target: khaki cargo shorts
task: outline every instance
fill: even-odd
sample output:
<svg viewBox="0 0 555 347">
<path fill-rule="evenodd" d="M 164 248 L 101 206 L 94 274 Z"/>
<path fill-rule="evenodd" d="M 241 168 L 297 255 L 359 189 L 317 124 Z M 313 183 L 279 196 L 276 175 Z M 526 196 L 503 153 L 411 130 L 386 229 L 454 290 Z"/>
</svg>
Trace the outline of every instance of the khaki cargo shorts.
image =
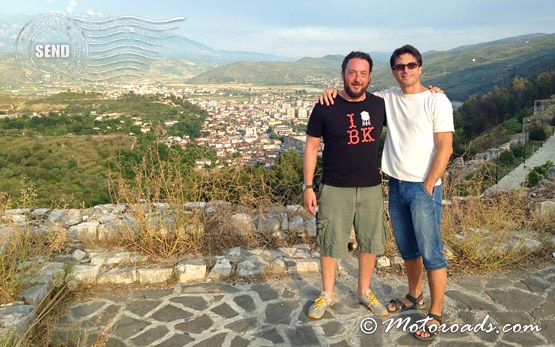
<svg viewBox="0 0 555 347">
<path fill-rule="evenodd" d="M 355 234 L 358 245 L 358 250 L 366 253 L 381 254 L 385 252 L 385 244 L 387 237 L 385 225 L 386 217 L 384 210 L 383 191 L 381 185 L 370 187 L 336 187 L 328 185 L 321 185 L 318 194 L 318 211 L 316 219 L 317 230 L 316 241 L 322 255 L 335 258 L 340 258 L 347 254 L 351 229 L 354 225 Z"/>
</svg>

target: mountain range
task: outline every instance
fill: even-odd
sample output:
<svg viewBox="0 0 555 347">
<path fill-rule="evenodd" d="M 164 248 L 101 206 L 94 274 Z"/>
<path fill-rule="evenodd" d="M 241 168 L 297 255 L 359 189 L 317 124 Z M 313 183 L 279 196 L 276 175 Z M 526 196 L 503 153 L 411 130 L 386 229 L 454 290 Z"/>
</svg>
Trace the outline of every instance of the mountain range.
<svg viewBox="0 0 555 347">
<path fill-rule="evenodd" d="M 338 82 L 343 56 L 335 55 L 297 59 L 252 52 L 221 51 L 179 35 L 172 35 L 159 40 L 163 49 L 156 58 L 145 60 L 140 76 L 120 78 L 115 77 L 107 81 L 112 85 L 138 83 L 222 84 L 235 83 L 275 85 L 306 85 L 318 88 L 324 88 Z M 510 83 L 515 77 L 533 78 L 540 72 L 555 69 L 555 34 L 534 33 L 480 44 L 463 46 L 447 51 L 432 51 L 423 53 L 423 82 L 441 87 L 454 100 L 463 100 L 474 94 L 481 94 Z M 15 90 L 31 83 L 23 73 L 19 73 L 17 64 L 14 58 L 14 48 L 20 29 L 34 17 L 24 15 L 10 16 L 0 15 L 0 88 Z M 389 52 L 369 52 L 374 60 L 373 76 L 371 90 L 377 90 L 396 85 L 389 67 Z M 85 66 L 84 72 L 90 67 Z"/>
</svg>

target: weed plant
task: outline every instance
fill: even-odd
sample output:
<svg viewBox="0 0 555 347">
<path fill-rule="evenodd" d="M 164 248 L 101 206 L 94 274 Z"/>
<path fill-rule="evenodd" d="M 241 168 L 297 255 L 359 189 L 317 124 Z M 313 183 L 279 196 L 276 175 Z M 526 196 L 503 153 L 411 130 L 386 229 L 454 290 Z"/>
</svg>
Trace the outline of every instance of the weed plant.
<svg viewBox="0 0 555 347">
<path fill-rule="evenodd" d="M 444 185 L 444 205 L 442 227 L 442 232 L 445 243 L 454 250 L 458 262 L 476 270 L 485 269 L 491 270 L 513 265 L 544 251 L 549 242 L 546 233 L 537 227 L 541 223 L 538 219 L 541 215 L 533 212 L 527 190 L 517 190 L 497 193 L 483 197 L 484 187 L 490 186 L 491 175 L 487 169 L 469 176 L 470 180 L 461 180 L 447 179 Z M 542 245 L 534 245 L 534 241 L 540 241 Z"/>
<path fill-rule="evenodd" d="M 39 272 L 45 259 L 55 254 L 59 254 L 68 243 L 66 231 L 56 227 L 46 232 L 35 228 L 30 222 L 30 212 L 36 198 L 35 187 L 24 180 L 20 198 L 15 203 L 11 197 L 4 194 L 0 195 L 0 220 L 1 224 L 0 233 L 0 304 L 11 302 L 17 299 L 20 292 L 28 286 L 30 282 Z M 19 207 L 22 214 L 10 215 L 6 213 L 14 203 Z M 19 220 L 23 214 L 25 220 Z"/>
<path fill-rule="evenodd" d="M 232 225 L 231 217 L 241 213 L 263 219 L 275 207 L 284 205 L 284 194 L 294 197 L 297 188 L 294 176 L 288 184 L 276 184 L 277 177 L 264 167 L 255 167 L 248 170 L 233 168 L 199 170 L 182 165 L 180 157 L 171 150 L 164 152 L 152 147 L 137 165 L 132 182 L 116 169 L 111 172 L 109 186 L 113 202 L 127 205 L 133 222 L 121 226 L 121 237 L 111 241 L 108 247 L 123 246 L 154 257 L 179 259 L 187 255 L 206 255 L 221 254 L 224 250 L 235 247 L 254 248 L 272 248 L 300 243 L 313 245 L 313 239 L 305 235 L 289 235 L 283 238 L 256 230 L 249 225 L 239 230 Z M 444 179 L 444 209 L 442 227 L 444 241 L 455 253 L 455 263 L 476 269 L 499 269 L 535 256 L 549 244 L 548 237 L 554 223 L 553 218 L 532 210 L 527 192 L 522 190 L 483 197 L 484 188 L 491 185 L 492 174 L 486 169 L 475 173 L 466 179 L 456 181 L 457 173 L 452 173 Z M 61 252 L 68 243 L 65 229 L 59 228 L 48 233 L 34 231 L 29 214 L 36 198 L 33 185 L 25 184 L 18 202 L 5 195 L 0 195 L 0 215 L 2 222 L 0 237 L 0 299 L 2 303 L 18 300 L 20 292 L 29 286 L 29 282 L 40 270 L 44 259 Z M 40 334 L 53 339 L 52 321 L 48 318 L 65 303 L 71 291 L 67 268 L 60 286 L 54 286 L 35 314 L 38 319 L 29 327 L 8 336 L 0 345 L 5 346 L 32 344 Z M 25 222 L 11 220 L 7 210 L 15 205 L 28 214 Z M 81 334 L 77 339 L 77 346 L 95 343 L 99 346 L 109 333 L 95 332 L 96 342 L 81 340 Z M 390 227 L 386 247 L 386 256 L 398 255 Z M 543 243 L 538 247 L 530 247 L 531 240 L 538 240 Z M 384 179 L 385 202 L 387 200 L 387 185 Z M 299 211 L 288 213 L 304 213 L 301 207 Z M 262 277 L 274 276 L 266 272 Z"/>
<path fill-rule="evenodd" d="M 270 174 L 263 168 L 254 168 L 247 173 L 242 169 L 237 168 L 198 170 L 182 165 L 176 152 L 169 150 L 164 158 L 158 148 L 152 148 L 147 153 L 135 170 L 135 178 L 131 181 L 125 179 L 119 171 L 112 172 L 110 186 L 114 202 L 127 204 L 134 220 L 131 225 L 122 226 L 120 245 L 127 246 L 152 256 L 165 258 L 181 256 L 185 254 L 214 254 L 229 248 L 240 246 L 254 248 L 273 244 L 271 236 L 253 232 L 248 226 L 240 232 L 231 231 L 230 219 L 232 214 L 241 213 L 263 217 L 265 211 L 276 205 L 280 198 L 273 193 Z M 211 207 L 207 213 L 206 203 Z"/>
</svg>

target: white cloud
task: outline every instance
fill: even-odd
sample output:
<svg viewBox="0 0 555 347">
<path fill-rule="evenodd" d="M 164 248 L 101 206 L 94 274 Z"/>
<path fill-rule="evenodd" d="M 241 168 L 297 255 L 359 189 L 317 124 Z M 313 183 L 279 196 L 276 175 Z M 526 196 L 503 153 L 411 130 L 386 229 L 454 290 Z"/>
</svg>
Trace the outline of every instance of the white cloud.
<svg viewBox="0 0 555 347">
<path fill-rule="evenodd" d="M 411 43 L 422 51 L 451 49 L 459 46 L 496 40 L 508 37 L 538 32 L 555 33 L 555 1 L 533 0 L 526 2 L 514 0 L 474 0 L 438 2 L 434 0 L 423 0 L 419 2 L 399 0 L 393 6 L 377 0 L 352 0 L 347 7 L 341 2 L 326 0 L 304 0 L 300 2 L 291 0 L 269 1 L 263 0 L 264 6 L 252 6 L 252 0 L 175 1 L 89 0 L 18 0 L 1 11 L 6 12 L 35 14 L 62 10 L 66 14 L 81 15 L 86 8 L 89 16 L 98 15 L 99 11 L 113 15 L 131 15 L 151 19 L 165 19 L 178 15 L 187 17 L 187 21 L 179 29 L 179 34 L 218 50 L 239 51 L 250 51 L 294 57 L 321 56 L 328 54 L 345 54 L 353 50 L 361 50 L 369 52 L 390 52 L 406 43 Z M 414 15 L 414 9 L 422 9 L 418 16 Z"/>
<path fill-rule="evenodd" d="M 88 16 L 101 16 L 102 14 L 102 12 L 93 10 L 94 9 L 89 9 L 85 11 Z"/>
<path fill-rule="evenodd" d="M 71 12 L 72 14 L 74 9 L 77 5 L 77 2 L 74 0 L 70 0 L 69 3 L 68 7 L 67 8 L 67 12 L 71 14 Z"/>
</svg>

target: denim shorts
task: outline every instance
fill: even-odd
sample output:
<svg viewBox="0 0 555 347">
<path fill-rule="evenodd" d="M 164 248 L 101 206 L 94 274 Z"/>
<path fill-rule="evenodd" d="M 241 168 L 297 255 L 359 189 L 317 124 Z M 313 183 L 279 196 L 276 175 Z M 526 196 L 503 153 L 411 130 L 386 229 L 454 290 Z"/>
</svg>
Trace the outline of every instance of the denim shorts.
<svg viewBox="0 0 555 347">
<path fill-rule="evenodd" d="M 404 260 L 412 260 L 422 256 L 424 266 L 428 270 L 442 269 L 448 266 L 443 250 L 443 242 L 440 230 L 442 210 L 442 185 L 435 186 L 431 196 L 421 182 L 412 182 L 402 181 L 389 177 L 389 211 L 395 239 L 399 252 Z"/>
<path fill-rule="evenodd" d="M 366 253 L 381 254 L 385 253 L 386 230 L 384 222 L 385 218 L 383 196 L 383 190 L 381 185 L 370 187 L 338 187 L 327 185 L 321 185 L 318 194 L 317 232 L 316 242 L 322 255 L 334 258 L 340 258 L 346 255 L 348 251 L 348 245 L 352 227 L 354 227 L 358 250 Z"/>
</svg>

